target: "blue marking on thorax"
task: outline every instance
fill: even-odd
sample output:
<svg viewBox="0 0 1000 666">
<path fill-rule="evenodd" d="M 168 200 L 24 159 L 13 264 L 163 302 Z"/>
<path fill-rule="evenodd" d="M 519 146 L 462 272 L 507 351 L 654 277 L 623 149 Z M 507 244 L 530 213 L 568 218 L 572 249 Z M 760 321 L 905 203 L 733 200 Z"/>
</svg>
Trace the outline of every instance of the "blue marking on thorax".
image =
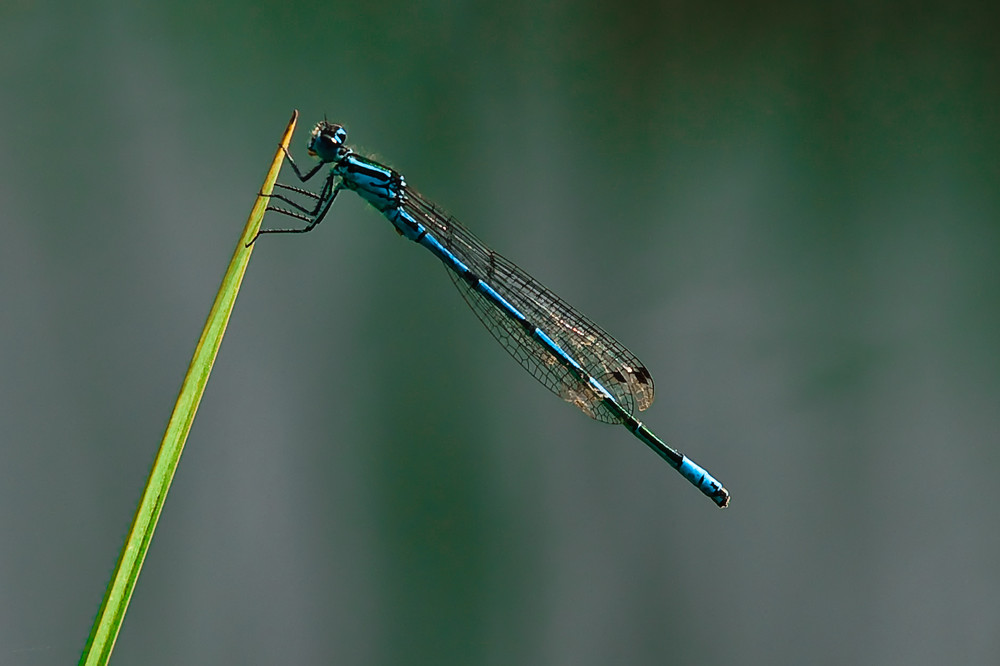
<svg viewBox="0 0 1000 666">
<path fill-rule="evenodd" d="M 342 179 L 345 187 L 356 192 L 380 211 L 398 204 L 403 184 L 402 176 L 391 169 L 355 154 L 351 154 L 335 166 L 335 170 Z"/>
<path fill-rule="evenodd" d="M 355 192 L 385 216 L 400 233 L 411 240 L 416 240 L 424 230 L 422 225 L 403 209 L 406 184 L 402 175 L 386 166 L 352 153 L 336 165 L 335 169 L 345 187 Z"/>
</svg>

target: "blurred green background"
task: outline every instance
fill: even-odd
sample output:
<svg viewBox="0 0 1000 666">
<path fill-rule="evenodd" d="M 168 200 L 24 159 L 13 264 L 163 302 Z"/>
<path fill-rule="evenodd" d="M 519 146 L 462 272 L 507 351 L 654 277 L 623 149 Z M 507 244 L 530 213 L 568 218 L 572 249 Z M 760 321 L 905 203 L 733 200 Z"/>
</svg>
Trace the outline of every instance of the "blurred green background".
<svg viewBox="0 0 1000 666">
<path fill-rule="evenodd" d="M 342 197 L 320 229 L 306 237 L 269 237 L 258 247 L 117 645 L 112 664 L 979 664 L 1000 662 L 1000 536 L 995 505 L 1000 467 L 1000 25 L 985 3 L 682 3 L 64 2 L 9 0 L 0 4 L 0 317 L 0 664 L 72 664 L 82 649 L 212 298 L 288 115 L 303 112 L 292 152 L 304 160 L 307 131 L 323 115 L 348 127 L 352 146 L 388 162 L 487 241 L 615 334 L 648 364 L 659 392 L 644 421 L 727 483 L 732 507 L 722 513 L 626 432 L 592 422 L 533 382 L 481 328 L 437 264 L 354 197 Z"/>
</svg>

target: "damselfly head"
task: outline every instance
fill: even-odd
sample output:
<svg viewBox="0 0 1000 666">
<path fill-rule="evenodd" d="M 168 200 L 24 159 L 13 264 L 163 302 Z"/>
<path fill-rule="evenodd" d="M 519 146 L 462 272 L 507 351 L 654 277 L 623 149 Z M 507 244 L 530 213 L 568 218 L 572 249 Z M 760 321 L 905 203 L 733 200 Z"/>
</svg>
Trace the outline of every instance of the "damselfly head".
<svg viewBox="0 0 1000 666">
<path fill-rule="evenodd" d="M 343 126 L 330 123 L 324 120 L 318 123 L 313 130 L 307 148 L 309 154 L 318 158 L 323 162 L 337 162 L 348 152 L 344 145 L 347 137 L 347 133 Z"/>
</svg>

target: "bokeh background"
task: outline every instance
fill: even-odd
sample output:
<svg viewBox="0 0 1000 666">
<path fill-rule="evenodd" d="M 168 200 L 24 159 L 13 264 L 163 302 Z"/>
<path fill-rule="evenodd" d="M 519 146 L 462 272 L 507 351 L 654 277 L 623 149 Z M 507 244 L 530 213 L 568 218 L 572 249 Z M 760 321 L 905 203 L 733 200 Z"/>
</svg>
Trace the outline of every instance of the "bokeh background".
<svg viewBox="0 0 1000 666">
<path fill-rule="evenodd" d="M 258 246 L 112 659 L 115 664 L 994 664 L 1000 661 L 1000 535 L 996 502 L 1000 464 L 1000 25 L 986 3 L 877 3 L 599 2 L 60 2 L 5 0 L 0 9 L 0 665 L 73 664 L 85 642 L 202 324 L 286 120 L 295 107 L 303 113 L 293 152 L 304 160 L 307 131 L 324 115 L 348 126 L 352 145 L 387 162 L 486 240 L 622 339 L 654 372 L 659 396 L 643 420 L 727 483 L 733 505 L 722 513 L 625 431 L 592 422 L 533 382 L 481 328 L 431 256 L 399 238 L 375 212 L 345 195 L 315 234 L 268 238 Z"/>
</svg>

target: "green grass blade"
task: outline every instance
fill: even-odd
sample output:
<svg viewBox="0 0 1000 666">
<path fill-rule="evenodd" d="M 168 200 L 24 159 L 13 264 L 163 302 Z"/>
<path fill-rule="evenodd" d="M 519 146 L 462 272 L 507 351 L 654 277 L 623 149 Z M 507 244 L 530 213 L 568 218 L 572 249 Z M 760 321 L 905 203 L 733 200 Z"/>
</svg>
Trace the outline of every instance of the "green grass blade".
<svg viewBox="0 0 1000 666">
<path fill-rule="evenodd" d="M 79 663 L 88 666 L 103 666 L 108 662 L 184 445 L 211 371 L 254 245 L 247 246 L 257 233 L 267 205 L 266 196 L 258 196 L 224 277 L 190 364 L 132 524 Z M 265 195 L 270 193 L 277 178 L 298 117 L 297 110 L 290 120 L 261 190 Z"/>
</svg>

